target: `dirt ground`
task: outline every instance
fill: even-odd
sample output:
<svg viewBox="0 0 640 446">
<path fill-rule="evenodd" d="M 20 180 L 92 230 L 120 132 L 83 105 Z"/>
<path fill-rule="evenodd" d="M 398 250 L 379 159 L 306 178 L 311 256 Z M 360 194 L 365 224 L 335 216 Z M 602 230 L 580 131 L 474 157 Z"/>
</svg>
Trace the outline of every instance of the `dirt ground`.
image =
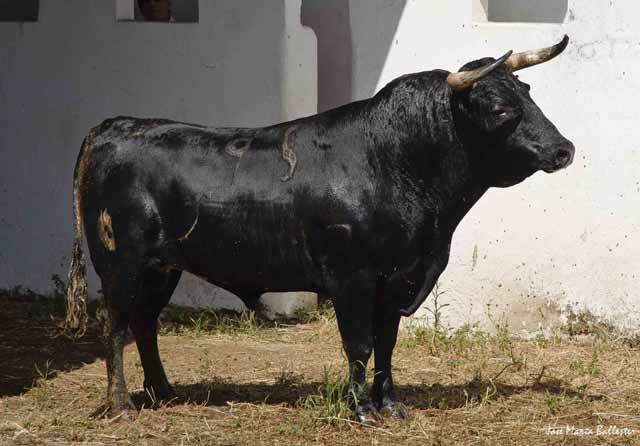
<svg viewBox="0 0 640 446">
<path fill-rule="evenodd" d="M 0 444 L 5 445 L 147 445 L 399 445 L 640 445 L 640 349 L 614 334 L 571 336 L 560 332 L 526 341 L 512 341 L 502 326 L 492 335 L 467 328 L 460 330 L 414 329 L 402 335 L 393 360 L 398 392 L 412 414 L 408 421 L 387 420 L 375 427 L 358 425 L 345 414 L 342 396 L 331 400 L 331 390 L 339 386 L 346 364 L 330 309 L 312 316 L 306 324 L 266 325 L 251 318 L 202 318 L 195 313 L 179 316 L 182 323 L 164 322 L 159 344 L 166 370 L 178 396 L 170 402 L 155 402 L 142 392 L 142 371 L 135 345 L 130 342 L 125 351 L 125 373 L 138 410 L 115 418 L 91 416 L 104 397 L 106 385 L 105 362 L 95 323 L 84 338 L 74 341 L 58 336 L 59 313 L 30 300 L 0 297 Z"/>
</svg>

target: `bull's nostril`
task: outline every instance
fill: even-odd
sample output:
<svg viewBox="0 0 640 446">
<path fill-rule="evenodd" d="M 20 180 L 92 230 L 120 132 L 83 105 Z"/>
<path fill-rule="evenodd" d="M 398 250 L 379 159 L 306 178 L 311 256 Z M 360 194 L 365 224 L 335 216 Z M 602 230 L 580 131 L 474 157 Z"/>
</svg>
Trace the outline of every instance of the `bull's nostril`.
<svg viewBox="0 0 640 446">
<path fill-rule="evenodd" d="M 557 151 L 556 156 L 556 161 L 559 166 L 565 166 L 571 161 L 572 155 L 571 151 L 567 149 L 563 148 L 562 148 Z"/>
</svg>

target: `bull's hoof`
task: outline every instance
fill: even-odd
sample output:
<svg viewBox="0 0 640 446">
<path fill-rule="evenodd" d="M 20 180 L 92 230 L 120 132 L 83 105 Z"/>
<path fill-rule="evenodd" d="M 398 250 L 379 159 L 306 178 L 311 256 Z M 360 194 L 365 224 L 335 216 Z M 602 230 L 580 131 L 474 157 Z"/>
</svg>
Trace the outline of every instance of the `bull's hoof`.
<svg viewBox="0 0 640 446">
<path fill-rule="evenodd" d="M 109 406 L 106 404 L 101 404 L 90 413 L 88 417 L 96 419 L 107 417 L 109 412 Z"/>
<path fill-rule="evenodd" d="M 370 425 L 374 425 L 378 424 L 383 420 L 380 414 L 374 405 L 370 402 L 364 402 L 357 405 L 356 410 L 356 416 L 358 421 L 363 424 Z"/>
<path fill-rule="evenodd" d="M 137 410 L 137 409 L 128 393 L 119 395 L 115 395 L 107 405 L 107 409 L 105 415 L 112 420 L 119 419 L 123 419 L 125 420 L 131 418 L 129 414 Z"/>
<path fill-rule="evenodd" d="M 396 419 L 403 420 L 407 419 L 409 415 L 408 411 L 405 405 L 400 402 L 394 401 L 396 402 L 389 402 L 383 405 L 380 410 L 380 414 L 385 417 L 391 417 Z"/>
<path fill-rule="evenodd" d="M 93 411 L 90 415 L 91 418 L 106 418 L 110 420 L 124 419 L 125 420 L 131 418 L 130 413 L 137 410 L 130 397 L 127 394 L 127 398 L 118 399 L 109 403 L 102 404 Z"/>
</svg>

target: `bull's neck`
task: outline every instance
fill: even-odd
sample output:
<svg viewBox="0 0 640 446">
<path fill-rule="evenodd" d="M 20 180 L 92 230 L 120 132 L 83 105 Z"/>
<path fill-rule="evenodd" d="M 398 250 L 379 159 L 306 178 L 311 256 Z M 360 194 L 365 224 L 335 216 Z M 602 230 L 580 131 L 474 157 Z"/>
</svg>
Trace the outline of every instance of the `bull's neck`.
<svg viewBox="0 0 640 446">
<path fill-rule="evenodd" d="M 401 90 L 379 98 L 374 96 L 369 112 L 373 135 L 374 162 L 383 175 L 388 174 L 398 188 L 409 188 L 422 194 L 428 211 L 437 215 L 439 219 L 446 218 L 452 231 L 473 205 L 488 189 L 477 180 L 472 168 L 470 149 L 458 135 L 458 129 L 455 123 L 453 98 L 444 78 L 440 79 L 437 72 L 426 90 L 408 96 Z"/>
</svg>

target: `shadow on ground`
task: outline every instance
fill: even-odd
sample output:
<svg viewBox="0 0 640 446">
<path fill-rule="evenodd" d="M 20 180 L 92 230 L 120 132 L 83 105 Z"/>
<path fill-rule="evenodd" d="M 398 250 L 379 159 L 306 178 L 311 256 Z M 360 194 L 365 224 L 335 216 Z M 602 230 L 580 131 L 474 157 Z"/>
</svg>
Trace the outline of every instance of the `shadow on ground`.
<svg viewBox="0 0 640 446">
<path fill-rule="evenodd" d="M 98 322 L 92 321 L 84 338 L 74 340 L 61 336 L 58 326 L 62 321 L 60 308 L 51 308 L 51 299 L 41 302 L 31 296 L 15 298 L 0 292 L 0 304 L 4 308 L 0 313 L 0 397 L 20 395 L 35 385 L 41 377 L 53 378 L 57 373 L 70 371 L 104 357 L 104 349 L 99 336 Z M 463 384 L 424 384 L 398 385 L 397 390 L 400 398 L 409 407 L 420 409 L 451 409 L 463 407 L 468 404 L 495 400 L 530 391 L 579 399 L 598 399 L 598 396 L 590 396 L 571 390 L 568 384 L 555 380 L 543 379 L 532 384 L 519 386 L 483 380 L 472 380 Z M 235 383 L 231 381 L 218 379 L 196 383 L 176 383 L 174 387 L 177 397 L 166 404 L 177 405 L 192 403 L 213 406 L 225 406 L 229 402 L 278 405 L 283 404 L 292 406 L 309 395 L 318 395 L 324 385 L 319 381 L 307 382 L 301 376 L 274 383 Z M 149 407 L 151 402 L 146 393 L 138 392 L 132 395 L 137 407 Z"/>
<path fill-rule="evenodd" d="M 164 402 L 164 406 L 175 406 L 187 404 L 195 404 L 207 406 L 226 406 L 228 402 L 295 406 L 300 401 L 311 395 L 319 395 L 324 384 L 317 382 L 274 384 L 259 384 L 245 383 L 239 384 L 228 381 L 214 380 L 198 383 L 174 385 L 176 397 L 170 401 Z M 461 408 L 468 404 L 489 400 L 493 401 L 530 391 L 554 395 L 562 394 L 568 397 L 577 398 L 599 399 L 599 396 L 587 396 L 571 390 L 557 381 L 523 386 L 518 386 L 496 383 L 471 381 L 464 384 L 444 385 L 440 384 L 426 385 L 396 385 L 399 398 L 410 408 L 421 409 L 450 409 Z M 138 408 L 151 406 L 152 402 L 144 392 L 137 392 L 132 395 L 134 402 Z"/>
<path fill-rule="evenodd" d="M 51 299 L 40 302 L 38 297 L 32 296 L 13 297 L 5 293 L 0 293 L 0 304 L 3 308 L 0 312 L 0 397 L 19 395 L 27 391 L 44 375 L 50 378 L 61 372 L 69 371 L 104 357 L 102 344 L 98 335 L 97 324 L 91 324 L 84 337 L 78 340 L 73 340 L 60 335 L 61 331 L 57 326 L 63 319 L 52 317 L 52 313 L 60 312 L 58 308 L 53 308 Z"/>
</svg>

